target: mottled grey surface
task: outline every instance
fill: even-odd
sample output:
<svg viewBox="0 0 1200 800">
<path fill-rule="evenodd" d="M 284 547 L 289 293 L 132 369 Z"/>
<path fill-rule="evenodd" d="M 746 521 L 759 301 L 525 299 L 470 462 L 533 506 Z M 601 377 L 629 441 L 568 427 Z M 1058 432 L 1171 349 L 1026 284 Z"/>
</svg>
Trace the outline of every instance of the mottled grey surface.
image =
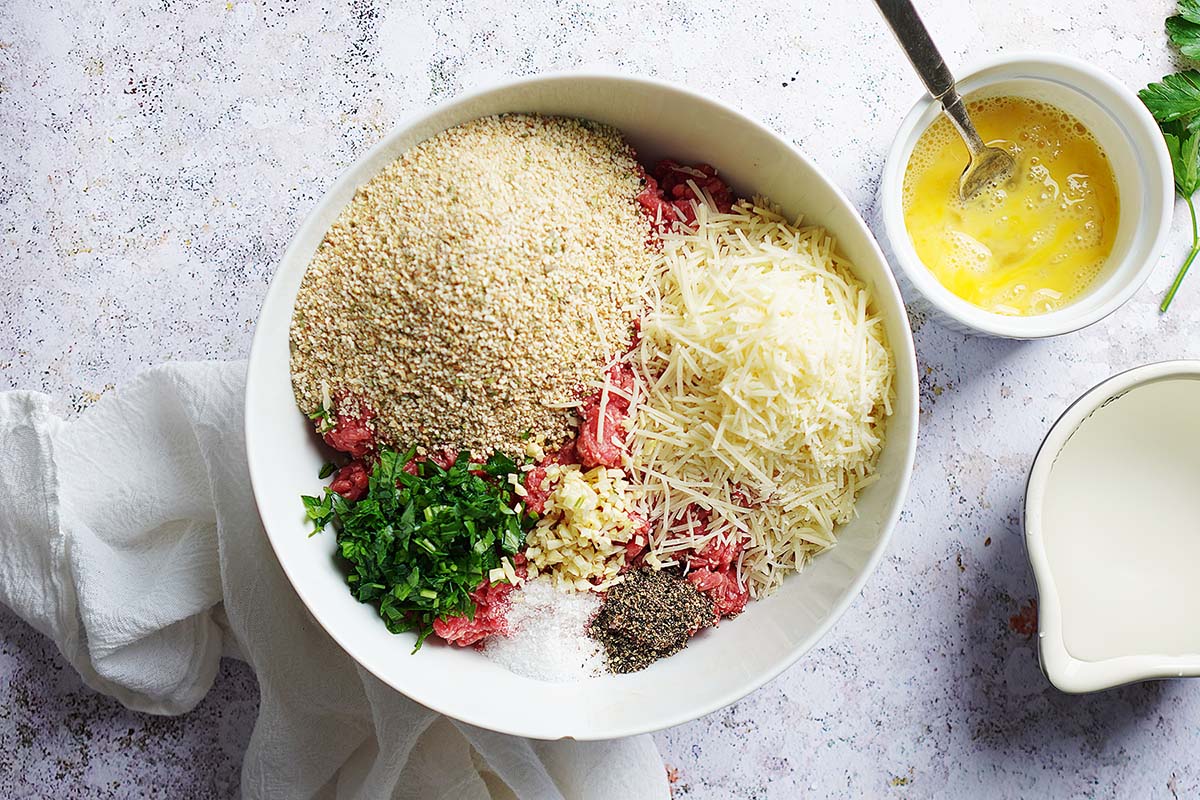
<svg viewBox="0 0 1200 800">
<path fill-rule="evenodd" d="M 414 3 L 387 8 L 362 0 L 321 9 L 287 1 L 200 3 L 117 1 L 108 3 L 0 2 L 0 319 L 0 385 L 45 390 L 76 411 L 144 366 L 170 359 L 242 357 L 269 276 L 293 229 L 337 174 L 406 114 L 495 78 L 570 67 L 601 66 L 683 81 L 739 106 L 794 140 L 867 212 L 890 135 L 919 88 L 869 3 L 567 2 Z M 657 736 L 680 797 L 1194 797 L 1200 795 L 1200 682 L 1163 681 L 1081 698 L 1057 694 L 1042 678 L 1018 615 L 1033 595 L 1018 519 L 1025 470 L 1047 426 L 1078 393 L 1114 371 L 1157 359 L 1200 355 L 1200 275 L 1194 275 L 1165 319 L 1153 310 L 1187 246 L 1183 214 L 1152 282 L 1121 312 L 1086 332 L 1049 342 L 1026 344 L 968 339 L 914 320 L 922 375 L 923 427 L 915 481 L 892 547 L 860 599 L 819 647 L 775 682 L 732 708 Z M 84 688 L 46 640 L 0 609 L 0 797 L 225 797 L 236 793 L 239 758 L 255 714 L 256 686 L 246 666 L 228 661 L 202 706 L 178 720 L 135 715 Z M 1170 2 L 926 0 L 920 4 L 953 66 L 984 54 L 1038 48 L 1085 57 L 1136 88 L 1173 67 L 1161 30 Z"/>
</svg>

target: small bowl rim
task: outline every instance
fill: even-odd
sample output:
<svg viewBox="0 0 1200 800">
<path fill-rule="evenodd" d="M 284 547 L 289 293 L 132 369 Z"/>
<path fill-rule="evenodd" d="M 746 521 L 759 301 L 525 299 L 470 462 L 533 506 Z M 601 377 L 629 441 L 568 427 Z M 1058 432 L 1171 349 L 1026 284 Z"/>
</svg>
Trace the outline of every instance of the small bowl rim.
<svg viewBox="0 0 1200 800">
<path fill-rule="evenodd" d="M 926 93 L 914 105 L 902 121 L 888 151 L 880 186 L 880 221 L 893 257 L 893 266 L 933 309 L 974 332 L 1011 339 L 1040 339 L 1075 332 L 1103 320 L 1128 302 L 1152 274 L 1167 241 L 1174 209 L 1174 180 L 1169 155 L 1156 122 L 1133 92 L 1108 72 L 1075 58 L 1049 53 L 1026 52 L 992 57 L 972 63 L 957 83 L 968 85 L 982 78 L 983 83 L 966 91 L 970 92 L 1017 77 L 1036 78 L 1048 69 L 1073 72 L 1084 80 L 1100 82 L 1118 99 L 1120 106 L 1103 103 L 1086 90 L 1057 78 L 1055 82 L 1067 84 L 1115 118 L 1133 135 L 1154 142 L 1150 152 L 1138 151 L 1146 160 L 1139 163 L 1140 185 L 1122 190 L 1122 196 L 1142 198 L 1159 194 L 1162 206 L 1154 236 L 1149 246 L 1128 254 L 1124 262 L 1142 260 L 1142 264 L 1125 279 L 1125 285 L 1104 303 L 1080 313 L 1074 304 L 1041 316 L 1008 316 L 989 312 L 950 292 L 933 275 L 915 253 L 899 206 L 907 155 L 924 129 L 917 130 L 920 119 L 937 102 Z M 1030 74 L 983 74 L 999 70 L 1022 71 Z"/>
<path fill-rule="evenodd" d="M 1153 382 L 1178 377 L 1200 378 L 1200 360 L 1176 359 L 1141 365 L 1112 375 L 1085 392 L 1068 406 L 1051 426 L 1034 457 L 1026 483 L 1022 520 L 1027 556 L 1034 575 L 1038 598 L 1038 655 L 1043 672 L 1055 687 L 1066 693 L 1084 693 L 1107 689 L 1134 682 L 1153 679 L 1200 676 L 1200 653 L 1176 656 L 1150 654 L 1121 656 L 1097 661 L 1086 661 L 1072 656 L 1065 645 L 1061 602 L 1046 550 L 1042 522 L 1042 511 L 1050 472 L 1064 445 L 1089 416 L 1111 399 Z"/>
</svg>

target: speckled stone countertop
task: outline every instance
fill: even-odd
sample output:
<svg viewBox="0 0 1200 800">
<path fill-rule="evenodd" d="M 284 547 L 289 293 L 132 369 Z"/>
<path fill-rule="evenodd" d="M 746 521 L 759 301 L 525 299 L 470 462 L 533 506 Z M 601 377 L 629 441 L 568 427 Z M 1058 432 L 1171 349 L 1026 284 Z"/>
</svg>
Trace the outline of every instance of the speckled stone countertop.
<svg viewBox="0 0 1200 800">
<path fill-rule="evenodd" d="M 281 0 L 184 3 L 62 2 L 0 4 L 0 386 L 47 390 L 76 412 L 144 366 L 172 359 L 243 358 L 266 282 L 292 231 L 339 172 L 405 115 L 497 77 L 588 66 L 654 75 L 698 87 L 746 110 L 797 143 L 868 213 L 890 135 L 920 89 L 870 3 L 588 2 L 528 0 L 515 15 L 509 2 L 331 3 L 326 10 Z M 922 431 L 914 483 L 890 549 L 860 598 L 819 647 L 773 683 L 727 710 L 657 735 L 679 798 L 906 797 L 1197 797 L 1200 789 L 1200 681 L 1167 681 L 1074 698 L 1054 691 L 1038 671 L 1028 618 L 1034 591 L 1022 544 L 1019 513 L 1026 467 L 1050 422 L 1082 391 L 1115 371 L 1158 359 L 1200 356 L 1200 275 L 1192 276 L 1166 318 L 1154 309 L 1188 246 L 1183 214 L 1155 276 L 1125 309 L 1083 333 L 1037 344 L 970 339 L 914 319 L 922 382 Z M 256 712 L 257 686 L 247 667 L 227 660 L 211 693 L 194 712 L 174 720 L 137 715 L 86 689 L 48 641 L 0 608 L 0 797 L 226 797 L 236 794 L 240 757 Z M 953 67 L 998 51 L 1045 50 L 1085 57 L 1136 88 L 1174 68 L 1161 27 L 1170 1 L 1115 2 L 922 0 L 920 6 Z"/>
</svg>

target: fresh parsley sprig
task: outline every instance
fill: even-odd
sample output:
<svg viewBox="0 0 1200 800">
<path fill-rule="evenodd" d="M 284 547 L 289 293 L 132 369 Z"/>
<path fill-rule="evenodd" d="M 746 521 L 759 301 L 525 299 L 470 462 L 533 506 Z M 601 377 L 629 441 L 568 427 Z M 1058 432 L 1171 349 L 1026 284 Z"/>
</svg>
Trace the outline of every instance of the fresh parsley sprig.
<svg viewBox="0 0 1200 800">
<path fill-rule="evenodd" d="M 1152 83 L 1139 92 L 1139 97 L 1158 122 L 1171 158 L 1176 191 L 1186 202 L 1191 217 L 1192 246 L 1160 307 L 1160 313 L 1167 311 L 1191 265 L 1200 252 L 1200 233 L 1193 196 L 1200 187 L 1200 71 L 1191 69 L 1165 76 L 1160 82 Z M 1179 0 L 1177 14 L 1165 20 L 1168 37 L 1184 57 L 1200 60 L 1200 0 Z"/>
<path fill-rule="evenodd" d="M 1179 49 L 1181 54 L 1189 58 L 1200 60 L 1200 3 L 1195 0 L 1180 0 L 1177 7 L 1177 14 L 1167 19 L 1165 25 L 1169 40 Z"/>
<path fill-rule="evenodd" d="M 332 522 L 336 531 L 339 554 L 351 568 L 346 580 L 358 601 L 374 604 L 391 632 L 417 631 L 417 650 L 432 631 L 433 620 L 455 616 L 474 617 L 475 604 L 469 596 L 500 563 L 502 556 L 518 553 L 535 520 L 526 514 L 507 477 L 518 472 L 518 465 L 505 455 L 495 454 L 484 463 L 473 463 L 464 451 L 448 469 L 429 461 L 416 462 L 416 475 L 404 470 L 415 452 L 400 453 L 384 449 L 370 476 L 367 495 L 352 503 L 327 489 L 323 497 L 302 496 L 307 514 L 318 532 Z"/>
</svg>

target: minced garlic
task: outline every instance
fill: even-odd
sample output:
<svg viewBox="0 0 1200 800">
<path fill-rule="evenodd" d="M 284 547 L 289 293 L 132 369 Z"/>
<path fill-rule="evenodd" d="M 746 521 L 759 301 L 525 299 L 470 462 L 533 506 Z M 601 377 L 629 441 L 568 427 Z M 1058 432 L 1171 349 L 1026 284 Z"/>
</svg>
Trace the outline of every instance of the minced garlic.
<svg viewBox="0 0 1200 800">
<path fill-rule="evenodd" d="M 639 531 L 639 521 L 634 518 L 630 486 L 621 470 L 599 467 L 585 471 L 579 466 L 549 465 L 542 488 L 553 487 L 544 505 L 544 511 L 536 526 L 527 536 L 528 579 L 532 580 L 540 574 L 549 574 L 558 588 L 601 591 L 621 581 L 620 572 L 625 562 L 626 546 Z"/>
</svg>

